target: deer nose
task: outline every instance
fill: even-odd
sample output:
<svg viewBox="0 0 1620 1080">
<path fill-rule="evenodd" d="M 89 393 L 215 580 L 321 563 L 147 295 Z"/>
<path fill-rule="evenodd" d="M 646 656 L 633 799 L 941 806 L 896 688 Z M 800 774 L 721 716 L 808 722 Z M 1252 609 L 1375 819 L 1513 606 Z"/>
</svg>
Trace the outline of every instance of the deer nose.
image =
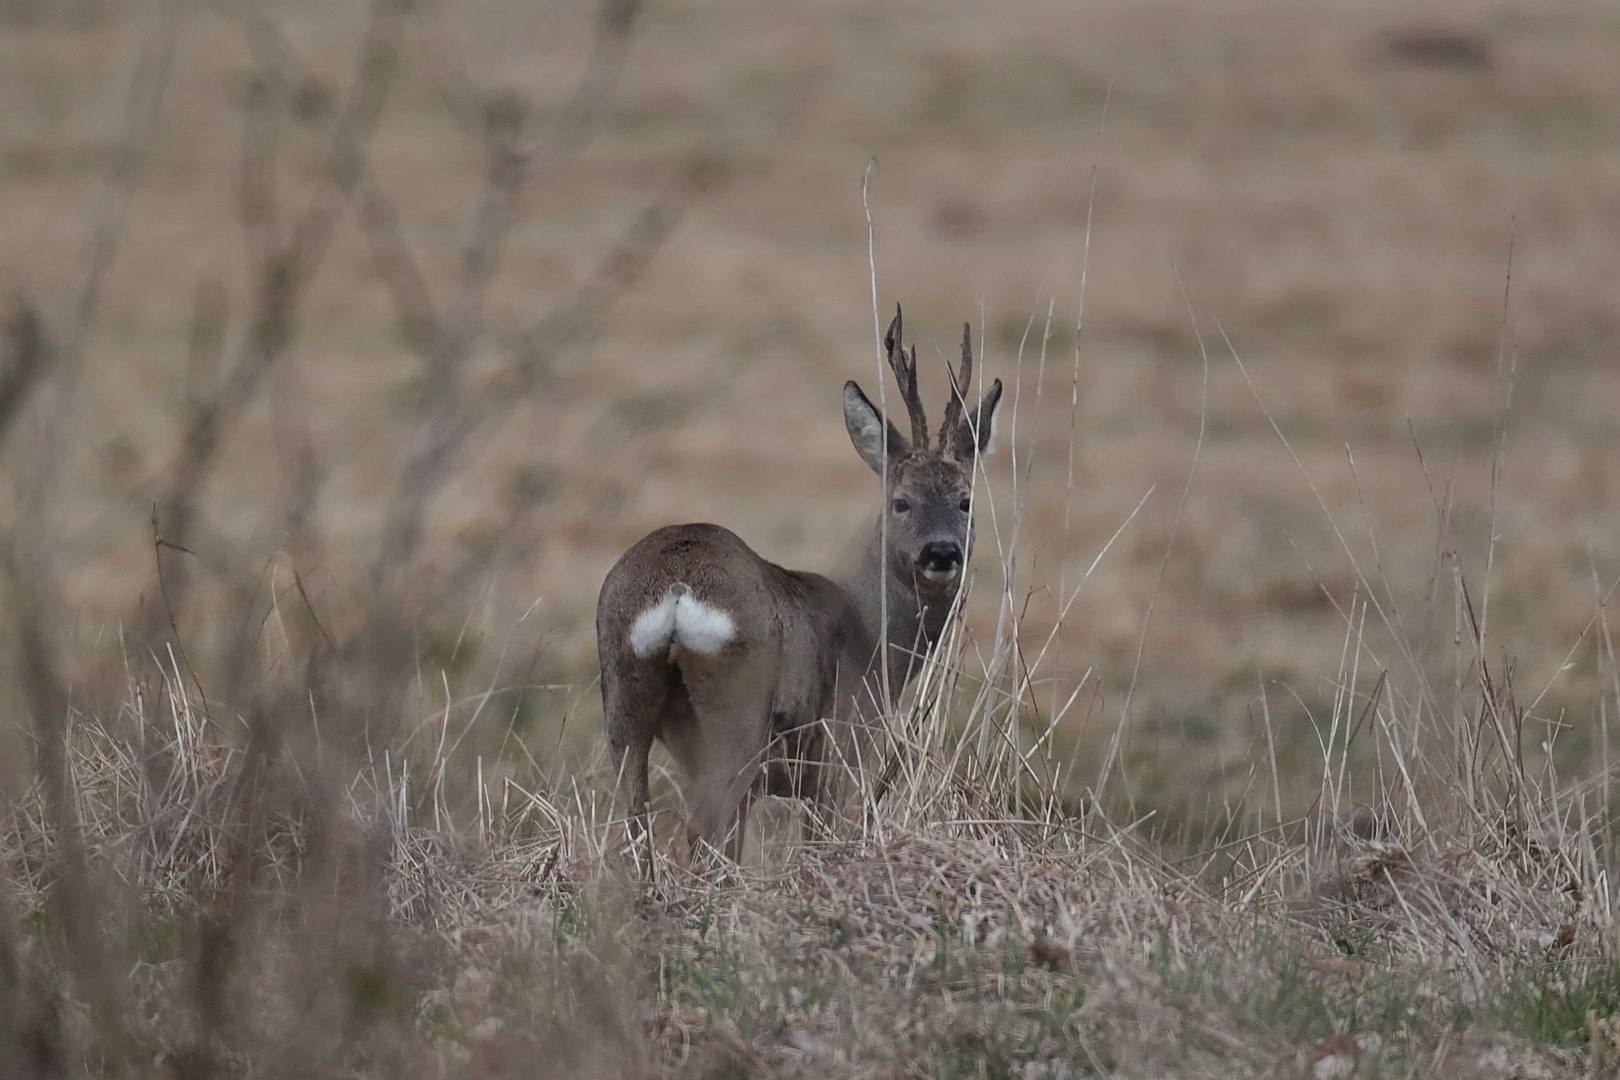
<svg viewBox="0 0 1620 1080">
<path fill-rule="evenodd" d="M 918 556 L 918 564 L 925 577 L 931 580 L 943 580 L 955 577 L 960 572 L 963 562 L 963 555 L 961 547 L 956 541 L 933 541 L 924 545 Z"/>
</svg>

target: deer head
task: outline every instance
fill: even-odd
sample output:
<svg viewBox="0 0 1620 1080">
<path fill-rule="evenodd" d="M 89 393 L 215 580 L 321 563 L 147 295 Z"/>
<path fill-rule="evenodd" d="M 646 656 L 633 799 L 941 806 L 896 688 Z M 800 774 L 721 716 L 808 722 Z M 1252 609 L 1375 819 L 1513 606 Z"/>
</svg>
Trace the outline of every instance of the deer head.
<svg viewBox="0 0 1620 1080">
<path fill-rule="evenodd" d="M 951 393 L 936 440 L 930 440 L 926 416 L 918 394 L 915 344 L 908 352 L 902 344 L 902 316 L 898 306 L 883 343 L 910 421 L 911 438 L 904 437 L 892 422 L 886 421 L 854 380 L 844 384 L 845 424 L 857 453 L 885 482 L 886 571 L 914 589 L 920 597 L 948 597 L 956 592 L 973 544 L 972 473 L 976 460 L 990 450 L 1002 388 L 997 378 L 975 408 L 964 417 L 963 410 L 973 368 L 970 325 L 964 324 L 960 370 L 951 374 Z"/>
</svg>

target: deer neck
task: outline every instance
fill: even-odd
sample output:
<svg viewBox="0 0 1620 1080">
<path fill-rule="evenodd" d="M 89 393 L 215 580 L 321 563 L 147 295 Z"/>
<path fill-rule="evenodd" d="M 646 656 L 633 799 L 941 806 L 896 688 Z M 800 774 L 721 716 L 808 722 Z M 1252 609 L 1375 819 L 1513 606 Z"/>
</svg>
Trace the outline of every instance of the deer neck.
<svg viewBox="0 0 1620 1080">
<path fill-rule="evenodd" d="M 931 652 L 942 633 L 950 605 L 949 599 L 930 601 L 920 596 L 913 581 L 894 572 L 886 553 L 880 522 L 875 527 L 857 570 L 846 583 L 846 590 L 853 601 L 868 636 L 888 659 L 890 688 L 897 694 L 920 667 L 921 658 Z"/>
</svg>

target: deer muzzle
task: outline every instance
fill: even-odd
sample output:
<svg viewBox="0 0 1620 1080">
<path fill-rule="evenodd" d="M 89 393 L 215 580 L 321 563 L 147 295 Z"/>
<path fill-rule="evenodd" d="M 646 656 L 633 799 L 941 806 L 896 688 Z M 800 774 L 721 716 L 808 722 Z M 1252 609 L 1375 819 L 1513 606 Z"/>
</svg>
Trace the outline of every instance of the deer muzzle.
<svg viewBox="0 0 1620 1080">
<path fill-rule="evenodd" d="M 940 582 L 952 580 L 959 576 L 962 570 L 964 559 L 961 545 L 953 540 L 930 542 L 924 545 L 917 557 L 917 565 L 923 576 L 929 581 Z"/>
</svg>

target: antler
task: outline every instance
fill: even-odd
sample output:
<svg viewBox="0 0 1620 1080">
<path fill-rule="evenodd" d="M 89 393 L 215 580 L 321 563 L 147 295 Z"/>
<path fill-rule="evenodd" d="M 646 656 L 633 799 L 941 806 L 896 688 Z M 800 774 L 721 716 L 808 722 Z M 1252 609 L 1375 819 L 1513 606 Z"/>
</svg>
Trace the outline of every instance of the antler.
<svg viewBox="0 0 1620 1080">
<path fill-rule="evenodd" d="M 926 450 L 928 446 L 928 435 L 926 417 L 918 392 L 916 373 L 916 350 L 914 345 L 908 355 L 902 343 L 902 316 L 898 303 L 896 313 L 885 335 L 884 342 L 890 367 L 893 371 L 910 419 L 913 446 L 919 450 Z"/>
<path fill-rule="evenodd" d="M 939 436 L 939 448 L 942 452 L 950 447 L 961 418 L 965 396 L 970 390 L 973 366 L 970 323 L 964 322 L 960 375 L 947 371 L 951 381 L 951 396 L 946 406 Z"/>
</svg>

